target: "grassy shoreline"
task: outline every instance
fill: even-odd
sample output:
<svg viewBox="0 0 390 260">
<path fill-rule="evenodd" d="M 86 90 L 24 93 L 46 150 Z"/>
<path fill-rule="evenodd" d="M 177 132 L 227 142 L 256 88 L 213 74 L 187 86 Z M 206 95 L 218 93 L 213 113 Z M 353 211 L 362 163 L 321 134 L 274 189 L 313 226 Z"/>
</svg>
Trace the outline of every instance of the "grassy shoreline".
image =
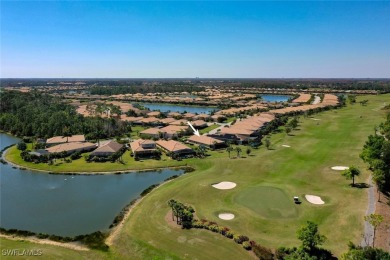
<svg viewBox="0 0 390 260">
<path fill-rule="evenodd" d="M 350 188 L 350 181 L 344 179 L 339 172 L 330 170 L 331 166 L 356 164 L 361 170 L 363 174 L 357 178 L 357 182 L 366 182 L 370 173 L 358 156 L 368 135 L 373 133 L 373 127 L 383 120 L 380 109 L 385 101 L 389 103 L 390 95 L 357 97 L 370 100 L 367 106 L 357 104 L 336 110 L 331 110 L 314 115 L 315 119 L 302 117 L 300 127 L 289 136 L 282 131 L 271 136 L 271 151 L 264 148 L 252 149 L 252 154 L 243 158 L 229 159 L 226 152 L 221 153 L 217 152 L 210 158 L 184 160 L 187 164 L 193 166 L 197 171 L 169 182 L 149 194 L 134 208 L 121 229 L 108 254 L 97 254 L 97 252 L 82 253 L 83 258 L 129 258 L 133 259 L 162 258 L 180 259 L 185 258 L 236 258 L 243 259 L 250 258 L 241 247 L 217 234 L 195 230 L 172 229 L 164 219 L 169 209 L 166 203 L 169 199 L 173 198 L 194 206 L 198 217 L 209 219 L 250 237 L 266 246 L 275 248 L 279 246 L 298 246 L 299 242 L 296 238 L 296 230 L 309 219 L 318 223 L 320 232 L 329 238 L 324 246 L 338 256 L 347 249 L 348 240 L 358 243 L 363 229 L 363 218 L 367 205 L 367 191 L 364 189 Z M 297 217 L 281 219 L 268 218 L 237 202 L 237 198 L 251 188 L 264 186 L 282 189 L 288 196 L 310 194 L 319 195 L 326 201 L 324 206 L 313 205 L 306 202 L 296 207 Z M 62 248 L 54 253 L 52 248 L 44 246 L 50 256 L 70 256 L 80 259 L 81 253 Z M 232 181 L 237 183 L 237 188 L 230 190 L 222 191 L 211 188 L 210 184 L 220 181 Z M 6 242 L 5 248 L 25 247 L 30 248 L 30 244 L 0 238 L 1 243 Z M 233 212 L 237 217 L 232 221 L 224 221 L 218 218 L 218 212 Z M 285 144 L 292 146 L 288 149 L 281 146 Z"/>
</svg>

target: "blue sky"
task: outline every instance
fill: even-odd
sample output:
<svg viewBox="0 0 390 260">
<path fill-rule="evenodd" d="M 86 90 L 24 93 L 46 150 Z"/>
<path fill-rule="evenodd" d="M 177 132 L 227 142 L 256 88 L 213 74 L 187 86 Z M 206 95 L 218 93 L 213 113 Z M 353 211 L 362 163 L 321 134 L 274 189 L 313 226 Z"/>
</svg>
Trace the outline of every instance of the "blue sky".
<svg viewBox="0 0 390 260">
<path fill-rule="evenodd" d="M 252 1 L 248 2 L 236 1 L 197 2 L 183 1 L 146 1 L 42 1 L 1 1 L 1 77 L 122 77 L 126 78 L 159 77 L 169 78 L 192 77 L 240 77 L 263 78 L 332 77 L 377 78 L 390 77 L 390 2 L 348 2 L 295 1 L 281 2 Z"/>
</svg>

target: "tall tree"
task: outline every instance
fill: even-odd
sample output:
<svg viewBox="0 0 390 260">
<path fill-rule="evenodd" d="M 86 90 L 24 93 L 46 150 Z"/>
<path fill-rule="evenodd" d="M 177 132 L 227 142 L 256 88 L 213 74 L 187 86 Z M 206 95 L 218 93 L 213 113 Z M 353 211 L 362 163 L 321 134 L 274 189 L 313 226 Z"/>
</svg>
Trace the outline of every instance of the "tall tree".
<svg viewBox="0 0 390 260">
<path fill-rule="evenodd" d="M 379 226 L 383 221 L 383 216 L 378 214 L 371 214 L 369 215 L 364 217 L 364 220 L 368 222 L 372 225 L 374 230 L 373 239 L 373 243 L 372 247 L 375 247 L 375 239 L 376 231 Z"/>
<path fill-rule="evenodd" d="M 360 175 L 360 171 L 357 167 L 353 166 L 350 166 L 349 168 L 345 170 L 341 173 L 342 175 L 343 176 L 347 178 L 345 179 L 352 179 L 352 186 L 355 186 L 355 177 Z"/>
<path fill-rule="evenodd" d="M 308 220 L 306 225 L 301 227 L 297 232 L 298 239 L 302 241 L 302 247 L 310 252 L 313 252 L 318 246 L 323 244 L 326 240 L 326 238 L 324 235 L 320 235 L 318 229 L 318 225 Z"/>
<path fill-rule="evenodd" d="M 228 151 L 229 157 L 230 159 L 230 154 L 234 149 L 230 146 L 229 145 L 226 149 L 227 153 Z"/>
<path fill-rule="evenodd" d="M 240 157 L 240 153 L 242 150 L 238 145 L 235 150 L 236 150 L 237 154 L 237 157 Z"/>
</svg>

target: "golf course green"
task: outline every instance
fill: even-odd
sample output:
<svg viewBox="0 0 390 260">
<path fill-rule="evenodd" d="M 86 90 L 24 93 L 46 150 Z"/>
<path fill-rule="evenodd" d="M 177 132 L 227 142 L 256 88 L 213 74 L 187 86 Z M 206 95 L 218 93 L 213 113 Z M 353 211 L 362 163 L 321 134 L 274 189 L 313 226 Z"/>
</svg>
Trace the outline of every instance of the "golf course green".
<svg viewBox="0 0 390 260">
<path fill-rule="evenodd" d="M 298 216 L 297 207 L 292 200 L 293 196 L 289 196 L 282 190 L 277 188 L 266 186 L 259 186 L 255 187 L 251 187 L 241 192 L 235 199 L 236 203 L 244 206 L 252 210 L 260 215 L 265 218 L 293 218 Z"/>
</svg>

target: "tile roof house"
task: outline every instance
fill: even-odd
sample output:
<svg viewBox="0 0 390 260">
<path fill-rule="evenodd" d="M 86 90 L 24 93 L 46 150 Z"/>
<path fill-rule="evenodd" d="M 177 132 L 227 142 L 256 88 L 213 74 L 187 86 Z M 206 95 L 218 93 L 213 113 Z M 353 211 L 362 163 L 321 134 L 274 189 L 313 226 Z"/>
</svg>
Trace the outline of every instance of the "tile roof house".
<svg viewBox="0 0 390 260">
<path fill-rule="evenodd" d="M 197 121 L 192 121 L 191 123 L 194 127 L 199 128 L 206 128 L 207 126 L 207 122 L 206 122 L 203 120 L 195 120 Z"/>
<path fill-rule="evenodd" d="M 189 125 L 187 124 L 188 120 L 184 119 L 180 119 L 182 120 L 176 120 L 168 124 L 173 125 Z"/>
<path fill-rule="evenodd" d="M 109 156 L 119 151 L 123 148 L 123 145 L 115 141 L 109 141 L 99 147 L 90 154 L 90 156 Z"/>
<path fill-rule="evenodd" d="M 150 117 L 155 117 L 160 116 L 161 112 L 157 111 L 154 111 L 147 113 L 147 116 Z"/>
<path fill-rule="evenodd" d="M 92 150 L 96 149 L 96 144 L 87 142 L 67 142 L 69 143 L 64 143 L 56 145 L 50 147 L 45 149 L 48 153 L 58 153 L 65 152 L 68 154 L 70 154 L 78 151 L 83 152 L 91 151 Z"/>
<path fill-rule="evenodd" d="M 182 116 L 182 114 L 177 112 L 169 112 L 168 115 L 170 117 L 177 118 L 181 118 Z"/>
<path fill-rule="evenodd" d="M 177 120 L 171 117 L 167 117 L 169 118 L 160 119 L 159 122 L 162 124 L 166 125 L 171 123 Z"/>
<path fill-rule="evenodd" d="M 150 156 L 154 155 L 159 152 L 158 151 L 156 146 L 156 142 L 149 140 L 138 139 L 130 143 L 130 146 L 134 156 Z"/>
<path fill-rule="evenodd" d="M 235 124 L 230 126 L 231 127 L 226 127 L 222 128 L 219 134 L 222 139 L 231 139 L 232 136 L 234 136 L 240 140 L 240 142 L 246 142 L 250 140 L 250 139 L 254 139 L 258 137 L 259 132 L 268 122 L 272 121 L 275 117 L 274 115 L 267 113 L 262 113 L 257 116 L 250 117 L 236 122 Z"/>
<path fill-rule="evenodd" d="M 186 113 L 184 114 L 183 115 L 184 118 L 189 120 L 192 119 L 198 115 L 191 113 Z"/>
<path fill-rule="evenodd" d="M 141 131 L 139 134 L 142 136 L 150 138 L 160 138 L 162 134 L 162 132 L 160 128 L 148 128 L 148 129 Z"/>
<path fill-rule="evenodd" d="M 194 154 L 194 151 L 189 147 L 179 142 L 172 140 L 167 141 L 163 140 L 160 140 L 156 142 L 159 147 L 165 152 L 168 154 L 172 154 L 174 156 L 179 156 L 190 155 Z"/>
<path fill-rule="evenodd" d="M 216 147 L 221 147 L 225 146 L 225 142 L 221 140 L 211 137 L 204 135 L 196 136 L 198 135 L 192 135 L 188 140 L 188 142 L 195 144 L 202 145 L 204 145 L 213 149 L 218 148 Z"/>
<path fill-rule="evenodd" d="M 162 134 L 163 132 L 163 137 L 165 138 L 169 138 L 178 137 L 189 134 L 190 132 L 191 131 L 189 126 L 187 125 L 169 125 L 165 127 L 159 129 Z"/>
<path fill-rule="evenodd" d="M 46 142 L 47 146 L 51 146 L 64 143 L 79 142 L 85 142 L 85 136 L 83 135 L 74 135 L 72 136 L 67 137 L 59 136 L 55 136 L 46 140 Z"/>
</svg>

